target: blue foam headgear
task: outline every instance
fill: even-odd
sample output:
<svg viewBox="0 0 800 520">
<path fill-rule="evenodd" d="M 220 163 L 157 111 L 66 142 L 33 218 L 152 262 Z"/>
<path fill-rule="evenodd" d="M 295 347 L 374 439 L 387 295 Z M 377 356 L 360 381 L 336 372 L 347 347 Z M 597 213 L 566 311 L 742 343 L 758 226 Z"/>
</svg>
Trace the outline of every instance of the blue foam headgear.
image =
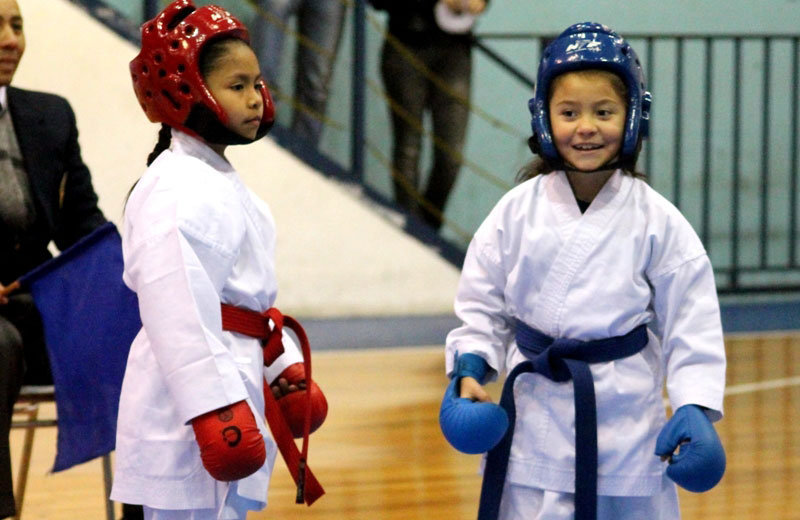
<svg viewBox="0 0 800 520">
<path fill-rule="evenodd" d="M 598 23 L 584 22 L 570 26 L 548 45 L 543 54 L 538 70 L 534 96 L 529 102 L 533 135 L 530 141 L 532 151 L 552 164 L 561 164 L 562 160 L 553 141 L 549 115 L 549 91 L 554 78 L 567 72 L 589 69 L 598 69 L 610 71 L 620 77 L 628 90 L 626 121 L 619 161 L 623 167 L 633 169 L 638 155 L 641 140 L 647 137 L 652 95 L 646 90 L 644 76 L 640 61 L 633 49 L 621 36 L 606 26 Z"/>
</svg>

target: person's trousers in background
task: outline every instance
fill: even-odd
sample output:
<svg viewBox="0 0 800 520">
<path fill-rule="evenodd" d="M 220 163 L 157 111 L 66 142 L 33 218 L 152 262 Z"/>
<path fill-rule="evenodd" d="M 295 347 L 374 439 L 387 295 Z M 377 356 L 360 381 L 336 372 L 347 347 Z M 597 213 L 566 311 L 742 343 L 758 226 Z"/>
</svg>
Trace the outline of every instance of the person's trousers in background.
<svg viewBox="0 0 800 520">
<path fill-rule="evenodd" d="M 436 229 L 442 225 L 442 213 L 461 166 L 469 114 L 468 101 L 470 96 L 472 59 L 470 40 L 462 38 L 444 38 L 427 45 L 408 47 L 416 59 L 410 61 L 387 40 L 383 45 L 381 70 L 386 92 L 391 99 L 389 108 L 393 132 L 393 180 L 396 202 L 413 213 L 417 214 Z M 421 149 L 423 116 L 426 110 L 430 112 L 434 144 L 433 164 L 424 190 L 420 184 L 419 162 Z"/>
<path fill-rule="evenodd" d="M 294 136 L 301 138 L 311 146 L 317 148 L 324 123 L 321 118 L 325 113 L 334 61 L 341 37 L 347 5 L 343 0 L 258 0 L 256 18 L 251 25 L 251 43 L 261 65 L 262 73 L 271 89 L 279 82 L 284 43 L 290 26 L 290 18 L 296 15 L 298 32 L 302 39 L 308 39 L 308 45 L 298 40 L 295 58 L 295 78 L 294 97 L 298 106 L 293 111 L 291 130 Z"/>
<path fill-rule="evenodd" d="M 12 516 L 16 513 L 13 491 L 13 483 L 9 443 L 9 436 L 14 404 L 18 396 L 22 384 L 41 385 L 53 384 L 46 350 L 41 320 L 30 294 L 17 294 L 9 297 L 9 303 L 0 306 L 0 518 Z"/>
</svg>

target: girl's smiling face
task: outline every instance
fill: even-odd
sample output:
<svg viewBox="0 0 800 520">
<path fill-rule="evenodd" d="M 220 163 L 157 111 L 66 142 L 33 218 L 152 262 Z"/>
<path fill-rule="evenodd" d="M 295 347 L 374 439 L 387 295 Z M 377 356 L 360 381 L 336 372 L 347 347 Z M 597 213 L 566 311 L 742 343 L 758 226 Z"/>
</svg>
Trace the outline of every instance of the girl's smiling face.
<svg viewBox="0 0 800 520">
<path fill-rule="evenodd" d="M 249 45 L 239 40 L 232 40 L 225 44 L 225 54 L 216 60 L 212 69 L 204 79 L 212 95 L 228 116 L 227 128 L 236 133 L 248 139 L 254 139 L 261 124 L 264 107 L 260 88 L 262 81 L 258 60 Z"/>
<path fill-rule="evenodd" d="M 556 148 L 564 161 L 578 170 L 587 172 L 600 169 L 618 157 L 622 145 L 626 115 L 626 106 L 624 85 L 620 79 L 612 73 L 600 70 L 586 70 L 566 73 L 555 78 L 551 87 L 549 110 L 553 139 Z"/>
</svg>

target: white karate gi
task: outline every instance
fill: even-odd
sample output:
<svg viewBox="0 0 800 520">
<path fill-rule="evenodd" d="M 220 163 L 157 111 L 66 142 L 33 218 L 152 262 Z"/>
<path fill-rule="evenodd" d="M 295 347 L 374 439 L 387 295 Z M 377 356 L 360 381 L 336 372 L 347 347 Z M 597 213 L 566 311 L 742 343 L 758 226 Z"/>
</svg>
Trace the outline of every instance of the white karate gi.
<svg viewBox="0 0 800 520">
<path fill-rule="evenodd" d="M 674 485 L 663 487 L 665 464 L 654 453 L 656 438 L 666 420 L 662 392 L 665 376 L 672 410 L 689 403 L 708 407 L 711 420 L 721 419 L 724 386 L 725 358 L 718 302 L 711 265 L 699 238 L 678 210 L 641 180 L 616 171 L 582 215 L 564 172 L 540 175 L 512 189 L 499 202 L 475 234 L 467 252 L 454 309 L 464 324 L 448 334 L 446 350 L 447 374 L 452 374 L 454 353 L 474 353 L 484 358 L 495 372 L 508 371 L 525 359 L 515 346 L 515 318 L 554 338 L 570 338 L 587 341 L 622 335 L 647 322 L 649 343 L 641 353 L 621 360 L 590 365 L 596 391 L 598 426 L 598 495 L 643 497 L 669 493 L 675 497 Z M 565 493 L 574 493 L 575 421 L 572 383 L 555 383 L 538 374 L 521 374 L 515 386 L 517 417 L 506 483 Z"/>
<path fill-rule="evenodd" d="M 160 155 L 138 182 L 127 203 L 123 236 L 124 282 L 137 293 L 143 327 L 132 344 L 122 388 L 116 446 L 116 466 L 112 499 L 164 510 L 210 510 L 216 519 L 243 518 L 247 510 L 261 510 L 266 504 L 268 483 L 277 450 L 265 424 L 263 394 L 263 359 L 259 340 L 221 329 L 220 302 L 262 312 L 273 305 L 277 291 L 274 260 L 275 230 L 268 206 L 246 188 L 231 165 L 202 142 L 174 129 L 171 148 Z M 203 467 L 190 421 L 198 415 L 246 399 L 266 442 L 267 460 L 259 472 L 233 483 L 216 482 Z M 284 366 L 303 359 L 296 346 L 286 339 L 287 352 L 271 367 L 270 381 Z"/>
</svg>

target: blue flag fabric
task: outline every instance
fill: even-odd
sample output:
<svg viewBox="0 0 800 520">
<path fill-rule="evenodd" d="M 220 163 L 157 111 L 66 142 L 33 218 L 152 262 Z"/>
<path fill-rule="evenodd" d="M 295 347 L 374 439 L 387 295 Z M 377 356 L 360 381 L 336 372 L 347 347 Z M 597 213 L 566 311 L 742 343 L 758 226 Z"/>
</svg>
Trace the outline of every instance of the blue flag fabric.
<svg viewBox="0 0 800 520">
<path fill-rule="evenodd" d="M 123 262 L 120 236 L 114 224 L 109 221 L 56 257 L 20 278 L 21 286 L 29 288 L 42 319 L 54 381 L 58 424 L 57 451 L 53 471 L 58 472 L 108 453 L 114 449 L 120 391 L 130 345 L 141 327 L 137 297 L 122 281 Z"/>
</svg>

